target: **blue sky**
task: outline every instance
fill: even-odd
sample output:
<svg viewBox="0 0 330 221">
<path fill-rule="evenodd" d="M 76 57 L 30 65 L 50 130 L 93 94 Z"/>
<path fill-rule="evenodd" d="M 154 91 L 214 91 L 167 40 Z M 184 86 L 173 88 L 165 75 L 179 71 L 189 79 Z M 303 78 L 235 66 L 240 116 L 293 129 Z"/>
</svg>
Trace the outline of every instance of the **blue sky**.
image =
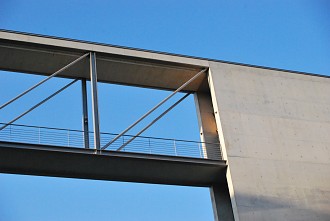
<svg viewBox="0 0 330 221">
<path fill-rule="evenodd" d="M 293 70 L 319 74 L 330 75 L 330 2 L 326 0 L 228 1 L 223 0 L 213 1 L 74 1 L 35 1 L 1 0 L 0 5 L 0 28 L 19 31 L 77 39 L 208 58 Z M 209 189 L 110 182 L 9 175 L 0 175 L 0 221 L 15 220 L 186 220 L 213 220 Z M 101 131 L 119 132 L 166 96 L 169 92 L 99 84 Z M 21 119 L 18 123 L 80 129 L 81 111 L 78 83 L 71 88 L 27 116 Z M 191 97 L 149 131 L 147 135 L 194 140 L 198 139 L 198 131 L 193 100 Z M 0 72 L 0 100 L 1 104 L 43 78 L 39 76 L 26 76 L 19 74 Z M 37 98 L 41 100 L 44 92 L 50 90 L 54 91 L 68 81 L 61 79 L 54 80 L 29 96 L 0 112 L 0 121 L 7 121 L 23 111 Z"/>
</svg>

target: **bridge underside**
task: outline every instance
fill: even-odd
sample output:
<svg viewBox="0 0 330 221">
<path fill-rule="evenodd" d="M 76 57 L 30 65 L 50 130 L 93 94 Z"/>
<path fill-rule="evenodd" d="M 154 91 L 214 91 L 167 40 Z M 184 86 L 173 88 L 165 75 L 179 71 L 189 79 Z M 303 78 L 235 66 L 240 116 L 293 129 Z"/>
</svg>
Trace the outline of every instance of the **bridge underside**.
<svg viewBox="0 0 330 221">
<path fill-rule="evenodd" d="M 87 52 L 93 51 L 97 53 L 96 61 L 99 82 L 111 83 L 170 90 L 174 90 L 187 81 L 207 65 L 205 61 L 199 61 L 195 59 L 183 58 L 176 58 L 158 53 L 150 53 L 146 51 L 139 51 L 107 45 L 49 37 L 44 37 L 30 35 L 28 36 L 20 34 L 7 32 L 3 32 L 0 41 L 0 69 L 10 71 L 37 74 L 48 76 Z M 90 79 L 89 64 L 88 57 L 73 66 L 62 72 L 59 76 L 69 78 L 81 78 Z M 195 91 L 200 90 L 205 87 L 205 74 L 199 77 L 193 82 L 185 88 L 185 91 Z"/>
<path fill-rule="evenodd" d="M 0 172 L 5 173 L 47 176 L 104 180 L 147 183 L 206 187 L 225 181 L 226 166 L 225 161 L 215 161 L 207 159 L 199 159 L 180 157 L 171 157 L 155 155 L 107 151 L 98 151 L 90 149 L 71 148 L 63 147 L 5 142 L 0 142 Z"/>
</svg>

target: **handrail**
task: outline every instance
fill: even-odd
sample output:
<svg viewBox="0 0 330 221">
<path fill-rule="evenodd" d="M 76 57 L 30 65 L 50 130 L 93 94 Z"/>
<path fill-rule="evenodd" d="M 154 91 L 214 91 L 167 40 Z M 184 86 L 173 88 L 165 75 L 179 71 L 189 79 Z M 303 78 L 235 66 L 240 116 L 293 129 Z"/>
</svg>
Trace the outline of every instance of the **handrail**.
<svg viewBox="0 0 330 221">
<path fill-rule="evenodd" d="M 114 151 L 122 146 L 122 145 L 133 137 L 136 139 L 122 149 L 123 152 L 127 152 L 162 155 L 199 158 L 217 160 L 222 159 L 220 149 L 221 147 L 219 143 L 209 143 L 196 141 L 176 139 L 163 138 L 147 136 L 140 136 L 124 135 L 121 140 L 117 140 L 109 151 Z M 4 130 L 0 131 L 0 141 L 17 143 L 22 143 L 42 145 L 49 145 L 74 148 L 86 148 L 84 144 L 84 130 L 67 129 L 50 127 L 41 127 L 29 125 L 17 124 L 11 124 Z M 101 143 L 105 143 L 108 139 L 118 135 L 114 133 L 101 133 Z M 93 135 L 90 138 L 91 144 L 93 140 Z"/>
<path fill-rule="evenodd" d="M 208 144 L 220 145 L 220 143 L 215 143 L 198 141 L 190 140 L 179 139 L 169 138 L 156 137 L 148 136 L 139 136 L 137 137 L 143 138 L 147 138 L 161 140 L 171 141 L 175 140 L 179 142 L 199 143 Z M 60 128 L 53 127 L 39 126 L 32 125 L 18 124 L 8 124 L 14 126 L 26 127 L 35 128 L 46 129 L 63 131 L 82 132 L 84 131 L 76 129 Z M 102 132 L 101 133 L 101 134 L 108 135 L 118 135 L 118 133 Z M 125 137 L 134 137 L 134 135 L 126 134 Z M 1 122 L 0 121 L 0 125 L 3 124 L 3 125 L 7 123 Z M 91 131 L 89 131 L 89 133 L 94 133 Z"/>
</svg>

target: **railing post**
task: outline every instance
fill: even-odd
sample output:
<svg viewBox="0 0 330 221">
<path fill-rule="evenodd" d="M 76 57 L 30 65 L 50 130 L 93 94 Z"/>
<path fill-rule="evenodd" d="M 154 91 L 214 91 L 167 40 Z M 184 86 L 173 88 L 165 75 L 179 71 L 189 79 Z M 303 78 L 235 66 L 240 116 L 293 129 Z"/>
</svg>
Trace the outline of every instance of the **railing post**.
<svg viewBox="0 0 330 221">
<path fill-rule="evenodd" d="M 177 156 L 177 152 L 175 138 L 173 141 L 174 144 L 175 156 Z"/>
<path fill-rule="evenodd" d="M 149 154 L 151 154 L 151 150 L 150 141 L 150 137 L 148 138 L 149 144 Z"/>
<path fill-rule="evenodd" d="M 68 138 L 67 141 L 68 139 L 67 146 L 70 147 L 70 130 L 67 130 L 67 134 Z"/>
<path fill-rule="evenodd" d="M 9 135 L 9 140 L 12 141 L 12 125 L 10 125 L 9 130 L 10 128 Z"/>
<path fill-rule="evenodd" d="M 122 136 L 122 144 L 126 143 L 125 142 L 125 138 L 126 137 Z M 124 150 L 125 152 L 125 149 Z"/>
<path fill-rule="evenodd" d="M 38 143 L 41 144 L 41 136 L 40 138 L 41 134 L 40 136 L 40 130 L 41 130 L 39 126 L 38 131 Z"/>
</svg>

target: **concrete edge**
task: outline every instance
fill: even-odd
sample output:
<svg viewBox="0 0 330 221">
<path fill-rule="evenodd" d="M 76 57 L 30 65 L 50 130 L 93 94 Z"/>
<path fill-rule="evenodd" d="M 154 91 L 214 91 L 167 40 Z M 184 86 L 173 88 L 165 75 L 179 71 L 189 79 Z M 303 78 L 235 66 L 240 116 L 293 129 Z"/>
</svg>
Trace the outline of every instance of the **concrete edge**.
<svg viewBox="0 0 330 221">
<path fill-rule="evenodd" d="M 238 209 L 236 201 L 235 195 L 232 178 L 231 176 L 230 165 L 229 165 L 227 153 L 226 148 L 226 144 L 224 135 L 221 122 L 218 105 L 216 97 L 215 92 L 212 76 L 212 69 L 211 67 L 209 68 L 208 79 L 210 88 L 210 92 L 212 101 L 217 128 L 218 130 L 218 134 L 220 142 L 222 148 L 221 149 L 223 158 L 226 162 L 228 167 L 227 168 L 226 177 L 228 185 L 229 192 L 232 206 L 234 218 L 235 221 L 239 221 Z"/>
</svg>

